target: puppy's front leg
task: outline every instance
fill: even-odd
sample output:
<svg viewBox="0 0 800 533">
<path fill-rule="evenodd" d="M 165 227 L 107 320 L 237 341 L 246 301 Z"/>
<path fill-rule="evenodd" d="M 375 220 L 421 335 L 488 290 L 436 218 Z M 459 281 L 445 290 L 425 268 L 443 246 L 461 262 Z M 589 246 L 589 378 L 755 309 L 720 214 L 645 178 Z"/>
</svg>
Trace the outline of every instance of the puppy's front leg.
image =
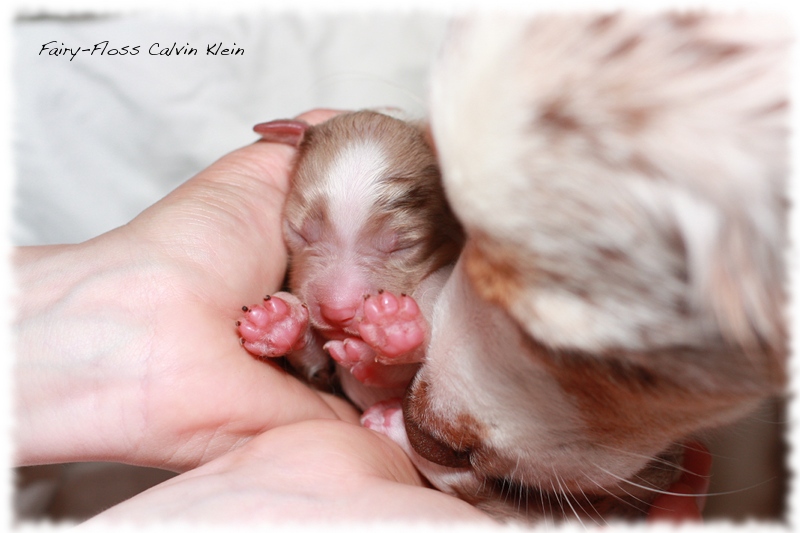
<svg viewBox="0 0 800 533">
<path fill-rule="evenodd" d="M 329 383 L 332 373 L 330 361 L 322 349 L 321 341 L 309 326 L 309 313 L 307 307 L 295 296 L 287 292 L 279 292 L 265 297 L 262 303 L 256 305 L 243 307 L 243 315 L 237 322 L 237 328 L 242 340 L 242 344 L 248 352 L 258 357 L 270 358 L 286 356 L 293 368 L 297 369 L 310 383 L 323 386 Z"/>
</svg>

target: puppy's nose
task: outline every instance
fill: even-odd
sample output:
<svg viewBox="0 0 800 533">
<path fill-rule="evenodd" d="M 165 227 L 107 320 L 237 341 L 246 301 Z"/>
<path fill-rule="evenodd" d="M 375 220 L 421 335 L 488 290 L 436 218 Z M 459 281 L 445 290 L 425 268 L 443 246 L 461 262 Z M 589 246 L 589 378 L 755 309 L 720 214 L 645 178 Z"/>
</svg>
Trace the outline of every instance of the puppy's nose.
<svg viewBox="0 0 800 533">
<path fill-rule="evenodd" d="M 350 324 L 354 318 L 358 308 L 356 305 L 327 304 L 320 303 L 319 305 L 321 317 L 329 324 L 336 326 L 346 326 Z"/>
<path fill-rule="evenodd" d="M 409 406 L 411 395 L 407 394 L 404 399 L 404 407 L 403 412 L 406 431 L 409 442 L 416 452 L 424 458 L 434 463 L 451 468 L 466 468 L 471 466 L 471 449 L 457 449 L 447 443 L 441 441 L 424 428 L 411 416 Z"/>
</svg>

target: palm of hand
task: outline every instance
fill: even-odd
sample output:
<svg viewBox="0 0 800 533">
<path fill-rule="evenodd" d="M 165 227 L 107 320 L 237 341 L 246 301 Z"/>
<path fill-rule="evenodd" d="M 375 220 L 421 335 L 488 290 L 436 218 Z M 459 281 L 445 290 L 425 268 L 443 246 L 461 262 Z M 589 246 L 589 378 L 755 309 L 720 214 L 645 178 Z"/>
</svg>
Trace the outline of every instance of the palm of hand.
<svg viewBox="0 0 800 533">
<path fill-rule="evenodd" d="M 144 245 L 130 250 L 150 250 L 147 257 L 132 257 L 132 261 L 143 265 L 136 276 L 148 293 L 140 312 L 152 317 L 149 347 L 141 356 L 145 368 L 141 391 L 146 438 L 164 439 L 163 446 L 174 449 L 168 463 L 160 466 L 181 471 L 193 467 L 236 447 L 265 430 L 310 418 L 342 418 L 354 423 L 359 419 L 356 411 L 342 400 L 315 392 L 269 363 L 256 361 L 240 347 L 234 325 L 243 303 L 278 289 L 287 262 L 280 226 L 281 206 L 286 192 L 292 149 L 258 142 L 221 159 L 107 238 Z"/>
</svg>

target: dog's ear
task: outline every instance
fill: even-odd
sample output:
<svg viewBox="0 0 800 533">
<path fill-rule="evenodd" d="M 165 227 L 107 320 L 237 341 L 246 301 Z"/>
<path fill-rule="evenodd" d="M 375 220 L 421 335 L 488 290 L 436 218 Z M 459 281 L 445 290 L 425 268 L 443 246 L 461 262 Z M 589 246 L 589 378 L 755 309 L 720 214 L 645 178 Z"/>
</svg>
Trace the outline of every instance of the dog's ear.
<svg viewBox="0 0 800 533">
<path fill-rule="evenodd" d="M 498 48 L 493 55 L 471 48 L 467 64 L 454 55 L 449 67 L 459 75 L 440 75 L 433 85 L 433 105 L 471 111 L 431 116 L 448 196 L 469 237 L 463 260 L 477 291 L 511 315 L 528 335 L 549 348 L 600 354 L 621 349 L 642 353 L 671 346 L 704 348 L 724 342 L 733 352 L 752 355 L 771 384 L 780 382 L 786 351 L 784 327 L 786 226 L 788 32 L 780 20 L 706 17 L 652 19 L 644 29 L 620 16 L 618 32 L 585 19 L 586 30 L 575 32 L 575 19 L 557 18 L 518 29 L 477 26 Z M 596 47 L 586 46 L 581 34 L 599 39 Z M 490 84 L 490 80 L 520 79 L 518 84 Z M 570 62 L 558 62 L 559 54 L 569 53 Z M 526 54 L 524 50 L 549 50 L 546 54 Z M 477 46 L 473 38 L 462 46 Z"/>
<path fill-rule="evenodd" d="M 265 141 L 285 144 L 296 147 L 300 145 L 310 125 L 300 120 L 284 119 L 256 124 L 253 128 L 253 131 L 259 134 Z"/>
<path fill-rule="evenodd" d="M 698 311 L 712 317 L 721 336 L 729 347 L 753 355 L 764 353 L 775 359 L 777 374 L 783 374 L 785 359 L 778 355 L 787 353 L 786 322 L 786 288 L 781 281 L 785 279 L 784 254 L 788 248 L 784 231 L 777 226 L 766 231 L 757 224 L 786 224 L 786 212 L 778 205 L 774 213 L 758 212 L 754 206 L 739 205 L 742 211 L 752 207 L 750 212 L 734 213 L 736 205 L 714 212 L 707 206 L 697 205 L 692 208 L 684 201 L 679 209 L 675 208 L 675 215 L 685 247 L 687 274 L 690 282 L 691 306 Z M 777 159 L 772 166 L 781 164 Z"/>
</svg>

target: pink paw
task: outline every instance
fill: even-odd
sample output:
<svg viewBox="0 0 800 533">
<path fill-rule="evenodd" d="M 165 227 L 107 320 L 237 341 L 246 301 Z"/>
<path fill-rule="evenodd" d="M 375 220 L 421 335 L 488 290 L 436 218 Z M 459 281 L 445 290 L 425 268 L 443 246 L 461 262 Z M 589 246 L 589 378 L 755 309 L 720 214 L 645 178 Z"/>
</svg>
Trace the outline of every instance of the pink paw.
<svg viewBox="0 0 800 533">
<path fill-rule="evenodd" d="M 361 337 L 377 352 L 379 361 L 386 364 L 396 364 L 418 362 L 422 359 L 418 349 L 423 345 L 426 333 L 426 322 L 413 298 L 405 295 L 398 297 L 386 291 L 382 291 L 378 295 L 368 297 L 364 303 L 364 316 L 358 327 Z"/>
<path fill-rule="evenodd" d="M 342 341 L 336 340 L 332 340 L 327 342 L 323 345 L 323 349 L 328 352 L 333 359 L 342 366 L 350 370 L 360 363 L 374 362 L 375 357 L 375 353 L 367 344 L 360 340 L 355 338 L 347 338 Z"/>
<path fill-rule="evenodd" d="M 323 347 L 338 364 L 347 369 L 361 383 L 365 385 L 384 388 L 403 387 L 409 383 L 416 371 L 416 364 L 410 368 L 402 366 L 387 366 L 376 361 L 376 355 L 372 348 L 360 339 L 348 338 L 343 341 L 333 340 L 326 342 Z"/>
<path fill-rule="evenodd" d="M 263 304 L 247 307 L 243 307 L 244 315 L 237 323 L 238 330 L 242 340 L 242 345 L 251 353 L 258 356 L 275 357 L 286 355 L 292 351 L 303 347 L 305 343 L 305 333 L 308 327 L 308 310 L 294 297 L 286 293 L 280 293 L 281 296 L 274 295 L 265 297 Z"/>
</svg>

